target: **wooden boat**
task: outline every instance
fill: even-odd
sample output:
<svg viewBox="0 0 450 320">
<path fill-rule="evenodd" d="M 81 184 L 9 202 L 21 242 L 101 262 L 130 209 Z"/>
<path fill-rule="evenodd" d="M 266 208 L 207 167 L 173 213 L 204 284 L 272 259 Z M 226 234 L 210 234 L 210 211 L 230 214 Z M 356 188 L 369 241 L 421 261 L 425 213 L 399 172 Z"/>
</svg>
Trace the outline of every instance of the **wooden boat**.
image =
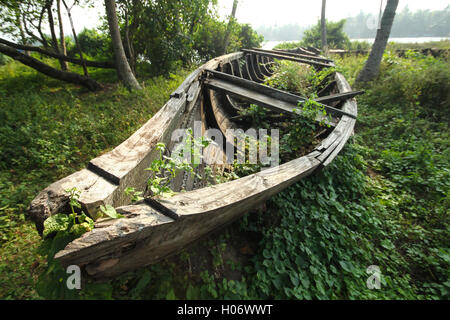
<svg viewBox="0 0 450 320">
<path fill-rule="evenodd" d="M 333 116 L 332 127 L 323 134 L 323 138 L 313 151 L 306 155 L 272 168 L 235 180 L 210 186 L 205 186 L 188 177 L 176 182 L 179 186 L 183 184 L 186 192 L 181 192 L 169 198 L 148 198 L 133 205 L 123 191 L 129 186 L 145 191 L 149 177 L 147 169 L 158 154 L 155 147 L 160 141 L 171 147 L 171 135 L 175 129 L 192 127 L 194 121 L 202 121 L 202 133 L 208 128 L 215 128 L 224 133 L 226 129 L 237 126 L 232 116 L 249 102 L 280 112 L 290 113 L 304 98 L 260 84 L 265 76 L 272 76 L 274 59 L 287 60 L 310 65 L 318 69 L 334 66 L 332 61 L 304 48 L 288 51 L 274 51 L 258 49 L 245 50 L 215 58 L 191 73 L 171 96 L 167 103 L 145 124 L 124 142 L 111 151 L 90 161 L 87 168 L 74 173 L 52 184 L 40 192 L 30 205 L 29 215 L 35 223 L 38 230 L 42 234 L 44 220 L 52 214 L 70 212 L 67 190 L 75 187 L 82 192 L 79 199 L 85 213 L 95 217 L 100 205 L 111 205 L 126 217 L 119 219 L 100 219 L 96 221 L 95 228 L 69 244 L 54 257 L 64 265 L 78 265 L 92 277 L 101 278 L 113 277 L 124 272 L 156 262 L 180 250 L 188 244 L 231 222 L 272 196 L 320 168 L 328 165 L 340 152 L 353 132 L 357 113 L 357 104 L 353 97 L 359 92 L 353 92 L 343 75 L 336 72 L 332 83 L 319 94 L 318 102 L 324 104 L 327 111 Z M 205 157 L 223 157 L 223 150 L 211 147 Z"/>
</svg>

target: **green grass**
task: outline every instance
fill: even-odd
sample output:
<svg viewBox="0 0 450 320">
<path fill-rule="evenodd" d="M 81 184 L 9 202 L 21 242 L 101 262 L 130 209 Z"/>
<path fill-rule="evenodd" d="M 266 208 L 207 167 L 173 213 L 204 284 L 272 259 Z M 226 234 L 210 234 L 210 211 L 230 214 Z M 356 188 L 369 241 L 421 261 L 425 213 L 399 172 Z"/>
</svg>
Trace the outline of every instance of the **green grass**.
<svg viewBox="0 0 450 320">
<path fill-rule="evenodd" d="M 285 190 L 232 225 L 209 236 L 179 254 L 156 265 L 130 272 L 92 291 L 86 290 L 80 298 L 107 297 L 118 299 L 193 299 L 197 298 L 220 299 L 446 299 L 450 298 L 450 234 L 449 207 L 450 173 L 449 100 L 450 62 L 410 53 L 403 59 L 386 53 L 378 80 L 363 86 L 366 94 L 358 98 L 358 118 L 355 136 L 330 166 Z M 38 255 L 38 247 L 41 241 L 30 222 L 26 221 L 23 212 L 36 193 L 50 183 L 86 165 L 89 159 L 116 146 L 148 119 L 167 99 L 169 93 L 187 74 L 183 73 L 168 79 L 163 78 L 147 79 L 143 93 L 131 93 L 111 83 L 105 91 L 93 93 L 48 79 L 16 64 L 0 67 L 0 193 L 0 234 L 1 238 L 0 283 L 0 298 L 36 299 L 34 283 L 45 267 L 45 259 Z M 366 57 L 335 58 L 339 69 L 352 84 Z M 369 265 L 379 265 L 382 280 L 380 290 L 369 290 L 366 285 Z"/>
</svg>

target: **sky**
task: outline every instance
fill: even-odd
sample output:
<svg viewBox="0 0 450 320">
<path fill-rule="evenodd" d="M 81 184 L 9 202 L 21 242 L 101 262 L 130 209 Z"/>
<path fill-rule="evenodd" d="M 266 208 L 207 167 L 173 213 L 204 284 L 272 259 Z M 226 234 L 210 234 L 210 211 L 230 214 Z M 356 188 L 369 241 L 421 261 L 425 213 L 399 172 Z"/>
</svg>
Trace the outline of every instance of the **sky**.
<svg viewBox="0 0 450 320">
<path fill-rule="evenodd" d="M 255 28 L 261 25 L 274 25 L 297 24 L 304 26 L 308 26 L 317 22 L 320 16 L 322 0 L 239 0 L 236 15 L 238 21 L 242 23 L 249 23 Z M 381 0 L 327 0 L 327 6 L 326 11 L 327 19 L 334 21 L 357 15 L 361 11 L 368 13 L 378 14 L 380 9 Z M 407 5 L 411 11 L 428 9 L 431 10 L 441 10 L 450 5 L 450 1 L 440 0 L 400 0 L 397 12 L 402 11 Z M 218 0 L 219 6 L 219 14 L 223 17 L 229 15 L 231 11 L 233 0 Z M 383 6 L 385 6 L 387 0 L 383 0 Z"/>
<path fill-rule="evenodd" d="M 238 21 L 242 23 L 249 23 L 255 28 L 264 24 L 269 26 L 291 24 L 299 24 L 303 26 L 308 26 L 314 24 L 319 18 L 321 11 L 321 0 L 239 0 L 236 16 Z M 384 6 L 388 0 L 329 0 L 327 2 L 327 19 L 334 21 L 357 15 L 360 11 L 377 14 L 379 13 L 381 1 L 383 1 Z M 103 4 L 103 0 L 97 0 L 96 8 L 92 9 L 73 8 L 73 16 L 77 18 L 74 22 L 76 30 L 79 31 L 85 27 L 91 28 L 100 25 L 99 15 L 104 14 Z M 450 4 L 450 0 L 400 0 L 397 12 L 402 11 L 407 5 L 411 11 L 428 9 L 431 10 L 441 10 Z M 233 0 L 218 0 L 218 12 L 221 17 L 225 19 L 231 12 Z"/>
</svg>

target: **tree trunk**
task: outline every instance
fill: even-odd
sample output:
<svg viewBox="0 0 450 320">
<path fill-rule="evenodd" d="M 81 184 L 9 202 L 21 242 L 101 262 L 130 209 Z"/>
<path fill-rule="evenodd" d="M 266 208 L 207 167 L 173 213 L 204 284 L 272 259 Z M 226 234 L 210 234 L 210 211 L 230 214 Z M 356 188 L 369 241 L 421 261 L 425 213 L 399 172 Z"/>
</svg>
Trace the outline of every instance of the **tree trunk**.
<svg viewBox="0 0 450 320">
<path fill-rule="evenodd" d="M 224 41 L 223 54 L 226 54 L 228 45 L 229 45 L 230 36 L 233 23 L 234 23 L 236 11 L 237 10 L 238 0 L 234 0 L 233 3 L 232 11 L 229 22 L 227 27 L 225 36 Z"/>
<path fill-rule="evenodd" d="M 84 74 L 87 78 L 88 76 L 88 71 L 86 65 L 80 45 L 78 41 L 77 35 L 75 30 L 73 21 L 71 13 L 71 8 L 68 7 L 65 1 L 66 0 L 62 0 L 62 2 L 68 14 L 69 20 L 71 25 L 72 31 L 76 46 L 78 50 L 80 57 L 80 61 L 81 59 L 82 63 Z"/>
<path fill-rule="evenodd" d="M 17 9 L 16 12 L 16 22 L 18 26 L 21 38 L 21 41 L 23 45 L 27 45 L 27 39 L 25 35 L 24 29 L 22 24 L 21 15 L 20 9 Z M 27 49 L 24 54 L 29 55 L 29 51 Z"/>
<path fill-rule="evenodd" d="M 327 38 L 326 23 L 326 0 L 322 0 L 322 4 L 321 21 L 321 37 L 322 49 L 325 54 L 329 53 L 328 52 Z"/>
<path fill-rule="evenodd" d="M 140 90 L 142 89 L 138 82 L 134 76 L 126 58 L 122 42 L 118 25 L 118 21 L 115 2 L 114 0 L 105 0 L 105 5 L 108 22 L 109 27 L 113 46 L 116 66 L 117 73 L 119 78 L 129 90 Z"/>
<path fill-rule="evenodd" d="M 67 56 L 67 51 L 65 39 L 63 23 L 61 9 L 61 0 L 57 0 L 57 12 L 59 24 L 60 42 L 60 50 L 62 54 L 62 55 Z M 67 62 L 64 61 L 64 65 L 63 70 L 67 71 L 69 70 Z"/>
<path fill-rule="evenodd" d="M 2 53 L 48 76 L 67 82 L 83 86 L 93 91 L 101 89 L 102 87 L 99 83 L 92 79 L 88 77 L 80 75 L 76 73 L 68 72 L 55 69 L 44 63 L 30 56 L 24 54 L 13 48 L 7 46 L 3 44 L 0 44 L 0 53 Z"/>
<path fill-rule="evenodd" d="M 125 22 L 124 29 L 125 27 L 124 34 L 124 39 L 126 44 L 125 49 L 126 47 L 126 54 L 128 57 L 129 64 L 132 71 L 135 76 L 136 74 L 136 66 L 135 61 L 134 52 L 130 39 L 129 27 L 128 18 L 128 8 L 126 8 L 125 11 Z"/>
<path fill-rule="evenodd" d="M 10 47 L 21 50 L 37 52 L 44 55 L 54 58 L 59 59 L 70 62 L 74 64 L 83 65 L 83 63 L 90 67 L 101 68 L 115 68 L 115 64 L 111 62 L 105 61 L 106 62 L 84 60 L 82 61 L 79 59 L 68 57 L 52 51 L 48 51 L 43 49 L 39 47 L 24 45 L 17 44 L 4 39 L 0 37 L 0 44 L 4 44 Z"/>
<path fill-rule="evenodd" d="M 53 1 L 49 1 L 47 4 L 47 9 L 49 26 L 52 40 L 52 46 L 55 51 L 55 52 L 60 53 L 58 42 L 56 35 L 52 10 Z M 61 65 L 61 70 L 67 70 L 65 61 L 61 59 L 59 59 L 60 67 Z"/>
<path fill-rule="evenodd" d="M 356 84 L 363 82 L 374 80 L 379 73 L 380 65 L 390 34 L 399 0 L 388 0 L 385 10 L 382 17 L 381 24 L 381 28 L 377 30 L 375 41 L 373 45 L 368 59 L 367 60 L 363 69 L 359 74 L 356 80 Z"/>
</svg>

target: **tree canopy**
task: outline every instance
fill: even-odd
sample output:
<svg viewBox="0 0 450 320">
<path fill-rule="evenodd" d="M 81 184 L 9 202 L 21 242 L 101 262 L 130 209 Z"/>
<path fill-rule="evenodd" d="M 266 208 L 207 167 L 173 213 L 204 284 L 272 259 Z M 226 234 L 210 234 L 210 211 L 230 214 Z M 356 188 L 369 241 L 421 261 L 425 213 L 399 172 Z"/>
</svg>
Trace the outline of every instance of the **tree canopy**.
<svg viewBox="0 0 450 320">
<path fill-rule="evenodd" d="M 219 18 L 217 12 L 217 0 L 160 0 L 156 1 L 144 0 L 119 0 L 115 2 L 121 42 L 131 70 L 135 74 L 141 69 L 149 72 L 154 75 L 168 73 L 180 67 L 198 63 L 222 54 L 224 50 L 223 46 L 227 33 L 227 23 Z M 66 16 L 60 14 L 62 9 L 69 13 L 74 6 L 88 7 L 94 4 L 92 0 L 32 0 L 24 2 L 15 0 L 1 0 L 0 5 L 0 53 L 15 58 L 20 56 L 21 61 L 41 72 L 41 67 L 50 68 L 52 76 L 58 74 L 59 79 L 64 80 L 65 76 L 58 71 L 67 71 L 67 62 L 82 65 L 85 77 L 89 76 L 87 67 L 117 67 L 114 63 L 113 46 L 106 17 L 103 17 L 103 25 L 97 29 L 85 29 L 77 35 L 73 27 L 78 17 L 69 15 L 72 31 L 65 36 L 61 26 Z M 235 22 L 228 28 L 229 40 L 225 52 L 235 51 L 245 47 L 259 47 L 264 38 L 254 31 L 251 26 Z M 48 60 L 42 60 L 43 57 L 58 59 L 60 67 Z M 82 82 L 84 78 L 74 77 Z M 34 60 L 42 62 L 37 64 Z"/>
<path fill-rule="evenodd" d="M 331 22 L 326 19 L 327 41 L 329 48 L 342 48 L 346 46 L 350 41 L 349 37 L 346 34 L 343 29 L 344 29 L 345 19 L 335 22 Z M 308 46 L 319 48 L 321 47 L 321 25 L 320 21 L 315 25 L 309 29 L 304 32 L 304 36 L 302 40 L 303 45 Z"/>
</svg>

